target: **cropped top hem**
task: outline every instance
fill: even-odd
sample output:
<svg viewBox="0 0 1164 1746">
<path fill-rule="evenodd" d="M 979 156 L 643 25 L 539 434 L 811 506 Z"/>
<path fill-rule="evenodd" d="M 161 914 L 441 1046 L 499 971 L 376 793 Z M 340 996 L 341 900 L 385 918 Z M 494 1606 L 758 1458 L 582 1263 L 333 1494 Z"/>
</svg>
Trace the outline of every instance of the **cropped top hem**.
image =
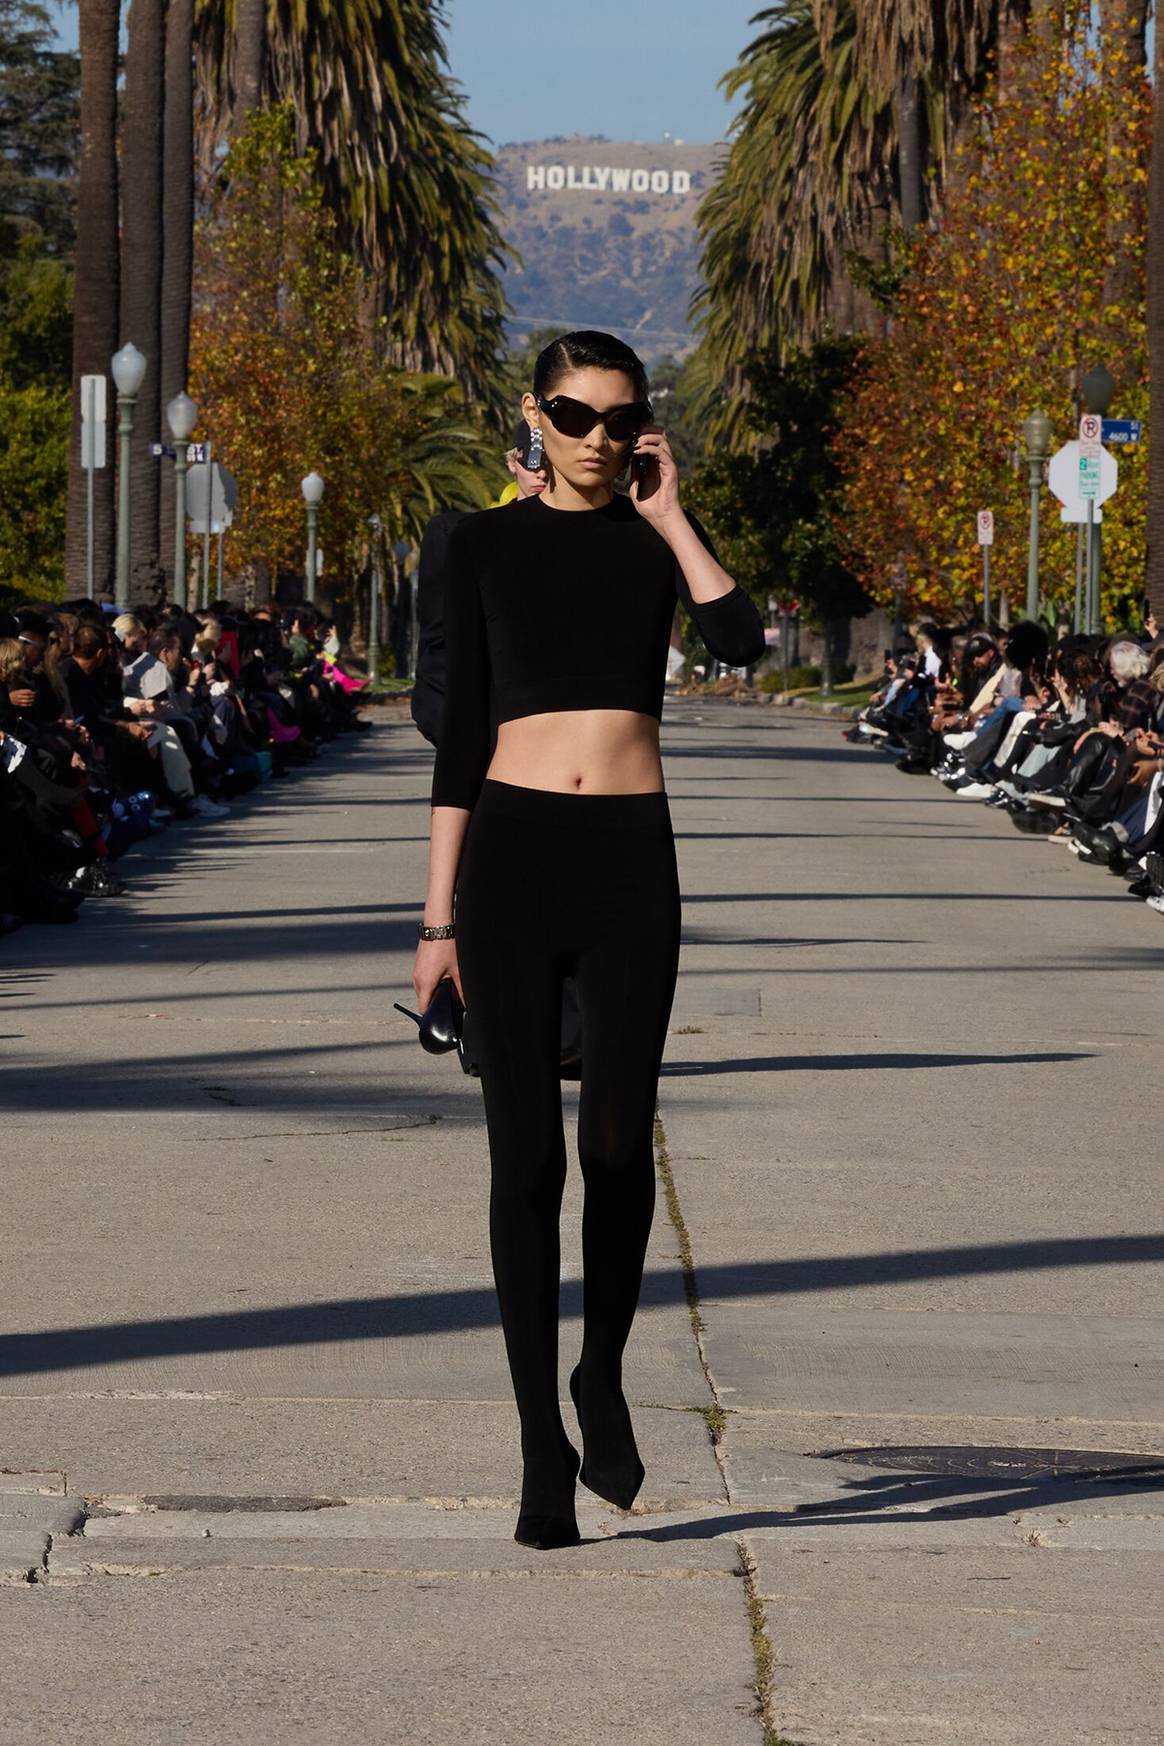
<svg viewBox="0 0 1164 1746">
<path fill-rule="evenodd" d="M 661 720 L 662 706 L 658 685 L 641 674 L 627 673 L 590 673 L 556 676 L 550 686 L 543 677 L 526 685 L 507 686 L 503 707 L 498 710 L 497 725 L 537 715 L 587 710 L 624 710 Z"/>
</svg>

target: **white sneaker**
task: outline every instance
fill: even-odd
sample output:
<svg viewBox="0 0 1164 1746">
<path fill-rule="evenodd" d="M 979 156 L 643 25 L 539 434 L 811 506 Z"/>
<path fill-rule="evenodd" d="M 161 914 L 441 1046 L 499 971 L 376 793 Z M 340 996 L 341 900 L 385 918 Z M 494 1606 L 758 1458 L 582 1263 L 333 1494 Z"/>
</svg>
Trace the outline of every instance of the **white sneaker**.
<svg viewBox="0 0 1164 1746">
<path fill-rule="evenodd" d="M 981 801 L 987 799 L 993 792 L 993 784 L 973 782 L 952 791 L 955 799 L 967 801 Z"/>
<path fill-rule="evenodd" d="M 942 738 L 945 745 L 955 751 L 961 751 L 970 745 L 977 736 L 976 731 L 964 731 L 966 732 L 949 733 L 943 734 Z"/>
<path fill-rule="evenodd" d="M 1026 799 L 1029 806 L 1057 809 L 1064 809 L 1068 805 L 1065 797 L 1049 793 L 1041 793 L 1033 792 L 1027 794 Z"/>
<path fill-rule="evenodd" d="M 1154 894 L 1145 899 L 1147 906 L 1159 913 L 1164 914 L 1164 894 Z"/>
<path fill-rule="evenodd" d="M 229 816 L 229 807 L 212 802 L 206 795 L 195 795 L 189 803 L 190 810 L 205 818 L 221 818 Z"/>
</svg>

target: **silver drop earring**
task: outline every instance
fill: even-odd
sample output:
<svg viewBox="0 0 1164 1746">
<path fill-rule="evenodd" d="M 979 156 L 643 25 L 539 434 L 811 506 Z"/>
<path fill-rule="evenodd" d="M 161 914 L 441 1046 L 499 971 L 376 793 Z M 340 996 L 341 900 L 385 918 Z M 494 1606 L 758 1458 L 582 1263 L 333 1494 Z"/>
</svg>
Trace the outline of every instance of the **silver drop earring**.
<svg viewBox="0 0 1164 1746">
<path fill-rule="evenodd" d="M 528 454 L 525 464 L 529 470 L 534 471 L 541 467 L 543 459 L 543 434 L 540 426 L 536 425 L 531 430 Z"/>
</svg>

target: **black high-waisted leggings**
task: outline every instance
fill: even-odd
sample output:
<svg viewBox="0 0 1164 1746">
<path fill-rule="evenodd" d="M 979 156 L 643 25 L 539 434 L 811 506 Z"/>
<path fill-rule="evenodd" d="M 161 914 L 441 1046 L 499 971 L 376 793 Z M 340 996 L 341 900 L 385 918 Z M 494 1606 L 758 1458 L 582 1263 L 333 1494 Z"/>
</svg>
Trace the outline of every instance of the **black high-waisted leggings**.
<svg viewBox="0 0 1164 1746">
<path fill-rule="evenodd" d="M 521 1424 L 525 1474 L 522 1509 L 554 1512 L 573 1487 L 572 1455 L 560 1416 L 558 1382 L 559 1220 L 566 1165 L 559 1070 L 563 978 L 575 977 L 583 1033 L 578 1143 L 585 1193 L 582 1236 L 584 1273 L 583 1388 L 592 1399 L 621 1397 L 621 1360 L 638 1300 L 655 1195 L 653 1129 L 658 1077 L 677 973 L 680 905 L 673 835 L 666 794 L 582 795 L 531 789 L 487 779 L 473 812 L 459 870 L 456 908 L 458 957 L 481 1072 L 491 1159 L 490 1236 L 503 1330 Z"/>
</svg>

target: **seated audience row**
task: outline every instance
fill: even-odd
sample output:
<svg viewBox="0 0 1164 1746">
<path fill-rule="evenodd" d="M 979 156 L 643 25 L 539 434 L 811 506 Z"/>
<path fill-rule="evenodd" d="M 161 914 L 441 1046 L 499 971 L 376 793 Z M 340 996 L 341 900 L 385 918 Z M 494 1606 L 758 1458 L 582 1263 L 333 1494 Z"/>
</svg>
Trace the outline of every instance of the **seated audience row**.
<svg viewBox="0 0 1164 1746">
<path fill-rule="evenodd" d="M 1065 626 L 1053 651 L 1041 625 L 1023 621 L 1001 635 L 978 626 L 951 633 L 923 623 L 913 645 L 901 648 L 887 664 L 886 680 L 847 737 L 893 750 L 903 773 L 935 775 L 959 801 L 983 803 L 1006 813 L 1019 831 L 1044 834 L 1084 860 L 1128 880 L 1130 893 L 1164 913 L 1164 639 L 1098 638 L 1071 634 Z"/>
<path fill-rule="evenodd" d="M 223 602 L 193 616 L 176 607 L 116 615 L 92 601 L 0 614 L 0 933 L 25 921 L 72 922 L 84 898 L 122 895 L 125 889 L 110 866 L 131 843 L 178 820 L 205 822 L 227 817 L 230 802 L 264 781 L 317 757 L 323 742 L 370 725 L 355 714 L 361 682 L 340 667 L 336 626 L 309 607 L 242 611 Z"/>
</svg>

